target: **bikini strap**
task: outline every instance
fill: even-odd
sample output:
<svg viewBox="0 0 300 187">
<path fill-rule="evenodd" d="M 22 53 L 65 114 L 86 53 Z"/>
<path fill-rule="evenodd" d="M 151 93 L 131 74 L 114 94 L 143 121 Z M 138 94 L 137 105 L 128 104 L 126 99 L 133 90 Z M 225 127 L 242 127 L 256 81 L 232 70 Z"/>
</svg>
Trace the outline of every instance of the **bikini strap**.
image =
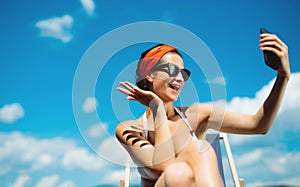
<svg viewBox="0 0 300 187">
<path fill-rule="evenodd" d="M 197 140 L 198 139 L 196 135 L 191 127 L 191 126 L 186 116 L 185 115 L 185 114 L 175 107 L 174 108 L 175 110 L 179 115 L 189 129 L 191 134 L 193 138 L 193 140 Z"/>
<path fill-rule="evenodd" d="M 175 107 L 174 108 L 175 110 L 179 115 L 189 129 L 190 132 L 193 138 L 193 140 L 197 140 L 198 139 L 196 135 L 192 129 L 190 124 L 187 118 L 184 114 L 184 113 L 180 111 L 180 110 Z M 148 141 L 148 133 L 149 131 L 147 121 L 146 111 L 143 115 L 143 123 L 144 129 L 145 137 Z"/>
</svg>

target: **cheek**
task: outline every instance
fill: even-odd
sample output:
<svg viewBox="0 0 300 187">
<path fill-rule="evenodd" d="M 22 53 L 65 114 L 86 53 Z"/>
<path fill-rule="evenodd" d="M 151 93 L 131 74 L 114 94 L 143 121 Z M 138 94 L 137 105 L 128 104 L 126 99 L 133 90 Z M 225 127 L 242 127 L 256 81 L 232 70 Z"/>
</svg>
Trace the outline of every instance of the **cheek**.
<svg viewBox="0 0 300 187">
<path fill-rule="evenodd" d="M 168 83 L 166 81 L 159 79 L 155 79 L 153 82 L 152 87 L 152 91 L 155 93 L 160 95 L 160 93 L 165 93 L 166 88 L 168 87 Z"/>
<path fill-rule="evenodd" d="M 165 87 L 166 85 L 166 81 L 160 79 L 157 79 L 153 82 L 153 86 L 154 90 L 158 90 Z"/>
<path fill-rule="evenodd" d="M 159 81 L 164 81 L 168 82 L 170 78 L 168 74 L 165 72 L 156 72 L 154 75 L 155 79 L 157 79 Z"/>
</svg>

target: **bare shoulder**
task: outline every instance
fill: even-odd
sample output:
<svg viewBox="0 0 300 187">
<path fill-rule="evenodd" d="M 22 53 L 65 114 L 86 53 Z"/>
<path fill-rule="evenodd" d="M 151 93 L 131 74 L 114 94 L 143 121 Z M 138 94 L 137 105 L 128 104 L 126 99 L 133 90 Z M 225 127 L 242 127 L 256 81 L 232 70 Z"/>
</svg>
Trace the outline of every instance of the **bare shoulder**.
<svg viewBox="0 0 300 187">
<path fill-rule="evenodd" d="M 198 115 L 200 114 L 208 117 L 210 114 L 212 110 L 212 105 L 207 103 L 194 103 L 194 104 L 188 107 L 187 106 L 186 113 L 188 115 Z"/>
</svg>

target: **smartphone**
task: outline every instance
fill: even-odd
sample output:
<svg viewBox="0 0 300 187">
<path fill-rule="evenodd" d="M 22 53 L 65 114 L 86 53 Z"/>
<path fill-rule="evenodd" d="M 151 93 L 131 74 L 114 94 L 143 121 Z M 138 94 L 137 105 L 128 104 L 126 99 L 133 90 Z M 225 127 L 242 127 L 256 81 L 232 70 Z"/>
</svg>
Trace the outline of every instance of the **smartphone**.
<svg viewBox="0 0 300 187">
<path fill-rule="evenodd" d="M 280 63 L 280 59 L 279 58 L 275 53 L 268 51 L 263 51 L 264 56 L 264 60 L 266 64 L 267 65 L 272 68 L 272 69 L 277 70 Z M 261 34 L 266 33 L 272 33 L 270 32 L 264 28 L 261 28 L 260 31 Z"/>
</svg>

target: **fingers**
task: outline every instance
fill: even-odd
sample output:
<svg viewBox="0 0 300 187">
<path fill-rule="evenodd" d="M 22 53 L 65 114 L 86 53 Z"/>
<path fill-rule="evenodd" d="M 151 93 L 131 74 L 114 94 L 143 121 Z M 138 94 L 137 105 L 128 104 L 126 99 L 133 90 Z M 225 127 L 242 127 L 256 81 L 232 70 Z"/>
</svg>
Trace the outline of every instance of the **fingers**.
<svg viewBox="0 0 300 187">
<path fill-rule="evenodd" d="M 136 87 L 134 85 L 129 82 L 125 81 L 126 82 L 120 82 L 119 84 L 125 88 L 130 91 L 134 89 Z"/>
<path fill-rule="evenodd" d="M 273 34 L 269 34 L 265 33 L 266 34 L 261 34 L 261 37 L 259 46 L 262 51 L 270 51 L 274 53 L 279 57 L 282 57 L 287 54 L 288 48 L 277 36 Z"/>
<path fill-rule="evenodd" d="M 117 90 L 127 95 L 130 95 L 131 92 L 129 90 L 119 87 L 118 86 Z"/>
<path fill-rule="evenodd" d="M 263 42 L 267 41 L 274 40 L 281 46 L 285 48 L 287 48 L 287 45 L 279 39 L 276 35 L 272 34 L 270 34 L 264 33 L 266 34 L 261 34 L 261 40 L 259 41 Z"/>
<path fill-rule="evenodd" d="M 119 84 L 124 87 L 123 88 L 119 87 L 118 86 L 117 90 L 127 95 L 128 96 L 127 99 L 130 100 L 136 100 L 141 96 L 141 92 L 139 88 L 133 85 L 132 83 L 126 81 L 124 82 L 120 82 Z"/>
<path fill-rule="evenodd" d="M 278 68 L 278 74 L 280 74 L 282 76 L 289 77 L 290 75 L 290 70 L 288 54 L 288 46 L 277 37 L 276 35 L 272 34 L 264 33 L 266 34 L 261 34 L 261 37 L 259 46 L 262 51 L 268 51 L 272 52 L 277 55 L 280 59 L 280 64 Z"/>
</svg>

